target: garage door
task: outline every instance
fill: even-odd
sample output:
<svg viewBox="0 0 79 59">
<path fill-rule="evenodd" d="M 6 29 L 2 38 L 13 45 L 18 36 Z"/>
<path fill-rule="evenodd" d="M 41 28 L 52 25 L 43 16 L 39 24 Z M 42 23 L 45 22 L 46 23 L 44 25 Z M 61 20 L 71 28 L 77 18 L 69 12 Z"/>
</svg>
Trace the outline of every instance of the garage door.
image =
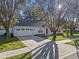
<svg viewBox="0 0 79 59">
<path fill-rule="evenodd" d="M 34 30 L 30 29 L 16 29 L 18 30 L 14 30 L 14 32 L 13 32 L 15 36 L 24 36 L 31 35 L 35 35 L 35 34 Z"/>
</svg>

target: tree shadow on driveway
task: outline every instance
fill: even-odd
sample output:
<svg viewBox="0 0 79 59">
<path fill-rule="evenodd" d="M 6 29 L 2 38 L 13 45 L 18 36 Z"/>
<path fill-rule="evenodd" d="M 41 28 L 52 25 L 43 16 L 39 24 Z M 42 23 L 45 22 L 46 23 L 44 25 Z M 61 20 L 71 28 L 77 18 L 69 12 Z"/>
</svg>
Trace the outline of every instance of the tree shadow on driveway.
<svg viewBox="0 0 79 59">
<path fill-rule="evenodd" d="M 40 42 L 47 39 L 41 37 L 35 36 L 20 36 L 17 38 L 21 38 L 19 39 L 23 41 L 26 40 L 33 40 L 37 42 Z"/>
<path fill-rule="evenodd" d="M 31 58 L 34 59 L 59 59 L 58 48 L 58 47 L 55 41 L 51 41 L 49 42 L 48 42 L 37 48 L 32 51 L 32 53 Z"/>
</svg>

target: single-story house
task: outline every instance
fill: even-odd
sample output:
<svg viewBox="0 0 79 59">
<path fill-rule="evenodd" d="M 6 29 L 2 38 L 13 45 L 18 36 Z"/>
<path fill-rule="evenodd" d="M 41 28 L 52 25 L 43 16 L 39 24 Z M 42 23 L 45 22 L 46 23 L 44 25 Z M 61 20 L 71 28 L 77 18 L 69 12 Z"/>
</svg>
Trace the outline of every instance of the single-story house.
<svg viewBox="0 0 79 59">
<path fill-rule="evenodd" d="M 46 24 L 47 23 L 43 20 L 27 20 L 23 19 L 25 20 L 22 19 L 21 21 L 20 19 L 12 29 L 12 32 L 14 36 L 24 36 L 33 35 L 42 34 L 49 35 L 53 34 L 49 28 L 45 26 Z M 4 30 L 0 30 L 0 35 L 2 35 L 7 31 Z M 58 33 L 59 33 L 59 32 L 58 31 Z M 61 32 L 60 31 L 60 33 L 61 33 Z"/>
<path fill-rule="evenodd" d="M 50 29 L 45 27 L 46 23 L 44 20 L 19 20 L 19 22 L 14 26 L 13 30 L 13 34 L 16 36 L 24 36 L 31 35 L 42 34 L 46 34 L 50 35 L 51 33 L 51 31 L 49 30 Z"/>
</svg>

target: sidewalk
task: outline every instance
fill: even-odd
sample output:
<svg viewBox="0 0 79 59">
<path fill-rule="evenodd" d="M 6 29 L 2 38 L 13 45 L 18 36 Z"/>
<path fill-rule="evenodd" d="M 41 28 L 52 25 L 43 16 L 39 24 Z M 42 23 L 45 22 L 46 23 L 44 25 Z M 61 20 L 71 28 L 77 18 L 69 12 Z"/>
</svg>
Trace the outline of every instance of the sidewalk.
<svg viewBox="0 0 79 59">
<path fill-rule="evenodd" d="M 57 43 L 62 44 L 73 41 L 69 39 L 66 40 L 58 41 L 57 42 Z"/>
<path fill-rule="evenodd" d="M 29 48 L 25 47 L 26 48 L 16 49 L 18 50 L 13 50 L 5 52 L 0 53 L 0 59 L 5 59 L 3 58 L 14 56 L 24 53 L 30 52 L 31 50 Z"/>
</svg>

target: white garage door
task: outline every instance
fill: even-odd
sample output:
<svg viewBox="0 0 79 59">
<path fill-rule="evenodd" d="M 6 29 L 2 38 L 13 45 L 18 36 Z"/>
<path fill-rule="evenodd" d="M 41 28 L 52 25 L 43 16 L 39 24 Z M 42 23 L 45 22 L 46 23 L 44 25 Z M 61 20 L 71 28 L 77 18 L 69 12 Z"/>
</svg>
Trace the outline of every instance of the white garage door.
<svg viewBox="0 0 79 59">
<path fill-rule="evenodd" d="M 13 32 L 15 36 L 22 36 L 33 35 L 40 34 L 44 34 L 44 32 L 45 32 L 43 28 L 35 27 L 16 27 Z"/>
<path fill-rule="evenodd" d="M 14 35 L 17 36 L 24 36 L 31 35 L 35 35 L 35 34 L 33 29 L 29 29 L 21 28 L 22 29 L 18 29 L 14 30 Z"/>
</svg>

